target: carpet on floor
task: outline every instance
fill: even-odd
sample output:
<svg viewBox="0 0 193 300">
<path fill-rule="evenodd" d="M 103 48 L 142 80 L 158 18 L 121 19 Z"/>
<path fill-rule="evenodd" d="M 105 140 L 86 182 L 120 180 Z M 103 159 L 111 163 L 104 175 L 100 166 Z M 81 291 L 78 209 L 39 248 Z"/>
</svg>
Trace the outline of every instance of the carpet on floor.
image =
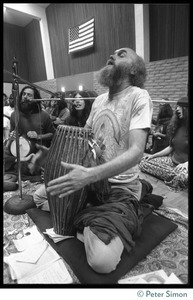
<svg viewBox="0 0 193 300">
<path fill-rule="evenodd" d="M 122 278 L 134 276 L 162 269 L 169 275 L 173 272 L 184 284 L 188 284 L 188 220 L 177 212 L 169 208 L 162 207 L 155 211 L 157 214 L 167 218 L 177 224 L 178 228 L 170 234 L 144 258 L 140 261 L 126 274 Z M 10 242 L 4 246 L 4 255 L 8 255 L 17 252 L 12 241 L 25 228 L 33 226 L 35 224 L 27 214 L 19 215 L 11 215 L 3 212 L 4 233 L 5 239 L 8 234 L 9 236 L 8 241 Z M 33 195 L 34 191 L 43 183 L 32 183 L 27 181 L 22 183 L 22 188 L 23 194 Z M 11 278 L 8 266 L 4 262 L 4 278 L 3 280 L 4 284 L 14 284 L 15 282 Z M 79 279 L 76 276 L 69 265 L 65 262 L 74 283 L 80 283 Z M 19 191 L 17 191 L 4 193 L 4 203 L 11 197 L 15 195 L 19 195 Z"/>
</svg>

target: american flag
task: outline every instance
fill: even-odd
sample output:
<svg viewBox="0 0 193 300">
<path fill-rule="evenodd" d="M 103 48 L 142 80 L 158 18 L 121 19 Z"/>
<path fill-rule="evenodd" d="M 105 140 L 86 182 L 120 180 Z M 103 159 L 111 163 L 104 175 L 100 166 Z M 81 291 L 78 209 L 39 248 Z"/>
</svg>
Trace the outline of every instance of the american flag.
<svg viewBox="0 0 193 300">
<path fill-rule="evenodd" d="M 94 18 L 90 19 L 90 20 L 83 24 L 78 26 L 78 25 L 68 30 L 69 38 L 69 53 L 92 47 L 94 44 Z"/>
</svg>

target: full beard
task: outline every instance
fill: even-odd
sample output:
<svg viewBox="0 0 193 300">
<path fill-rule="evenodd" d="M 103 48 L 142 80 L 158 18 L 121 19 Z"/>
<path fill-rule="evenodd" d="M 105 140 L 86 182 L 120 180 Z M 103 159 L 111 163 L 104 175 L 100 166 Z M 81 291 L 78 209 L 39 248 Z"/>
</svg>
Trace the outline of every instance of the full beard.
<svg viewBox="0 0 193 300">
<path fill-rule="evenodd" d="M 31 102 L 27 101 L 25 102 L 21 102 L 19 106 L 19 110 L 23 113 L 25 114 L 29 114 L 36 111 L 37 109 L 37 104 L 35 102 Z"/>
<path fill-rule="evenodd" d="M 100 70 L 98 71 L 97 76 L 96 74 L 99 84 L 100 84 L 105 87 L 113 87 L 118 86 L 122 83 L 123 79 L 129 78 L 130 74 L 130 66 L 125 64 L 119 64 L 118 66 L 114 65 L 108 65 L 104 67 Z"/>
</svg>

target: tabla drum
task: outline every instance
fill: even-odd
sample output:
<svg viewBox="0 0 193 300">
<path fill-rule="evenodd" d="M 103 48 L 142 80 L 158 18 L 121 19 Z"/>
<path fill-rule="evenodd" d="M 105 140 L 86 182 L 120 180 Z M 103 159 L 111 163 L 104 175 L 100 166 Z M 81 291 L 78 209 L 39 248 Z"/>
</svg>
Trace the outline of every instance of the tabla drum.
<svg viewBox="0 0 193 300">
<path fill-rule="evenodd" d="M 98 158 L 94 159 L 93 156 L 93 148 L 91 147 L 93 134 L 91 130 L 85 128 L 62 125 L 59 125 L 52 140 L 51 146 L 49 150 L 45 165 L 44 178 L 46 189 L 49 181 L 64 175 L 70 171 L 61 166 L 61 161 L 73 164 L 78 164 L 86 167 L 90 167 L 99 164 Z M 87 200 L 88 186 L 87 186 L 69 195 L 60 198 L 56 195 L 52 195 L 47 192 L 48 201 L 53 225 L 54 232 L 61 235 L 74 235 L 76 231 L 74 224 L 74 220 L 77 214 L 85 208 Z M 100 185 L 99 192 L 105 195 L 109 192 L 108 180 L 103 180 Z"/>
<path fill-rule="evenodd" d="M 35 145 L 35 143 L 27 139 L 22 136 L 20 137 L 19 138 L 19 144 L 20 158 L 23 158 L 34 152 L 36 148 Z M 16 157 L 17 157 L 17 150 L 16 145 L 16 141 L 15 139 L 10 142 L 9 150 L 11 154 Z"/>
</svg>

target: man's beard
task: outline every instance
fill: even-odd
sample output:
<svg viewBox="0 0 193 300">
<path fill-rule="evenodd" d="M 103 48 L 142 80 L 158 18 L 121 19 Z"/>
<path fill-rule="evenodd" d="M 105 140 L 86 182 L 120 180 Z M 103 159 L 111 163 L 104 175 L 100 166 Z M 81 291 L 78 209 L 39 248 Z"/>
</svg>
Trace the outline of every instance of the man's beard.
<svg viewBox="0 0 193 300">
<path fill-rule="evenodd" d="M 28 101 L 22 102 L 20 103 L 19 108 L 20 111 L 25 114 L 29 114 L 35 112 L 37 109 L 37 103 L 35 102 L 31 102 L 27 100 Z"/>
<path fill-rule="evenodd" d="M 131 66 L 127 64 L 119 64 L 118 66 L 114 65 L 108 65 L 104 67 L 100 70 L 98 71 L 97 76 L 96 74 L 99 84 L 100 84 L 105 87 L 109 87 L 118 86 L 122 83 L 123 79 L 129 78 L 130 76 L 130 72 Z"/>
</svg>

